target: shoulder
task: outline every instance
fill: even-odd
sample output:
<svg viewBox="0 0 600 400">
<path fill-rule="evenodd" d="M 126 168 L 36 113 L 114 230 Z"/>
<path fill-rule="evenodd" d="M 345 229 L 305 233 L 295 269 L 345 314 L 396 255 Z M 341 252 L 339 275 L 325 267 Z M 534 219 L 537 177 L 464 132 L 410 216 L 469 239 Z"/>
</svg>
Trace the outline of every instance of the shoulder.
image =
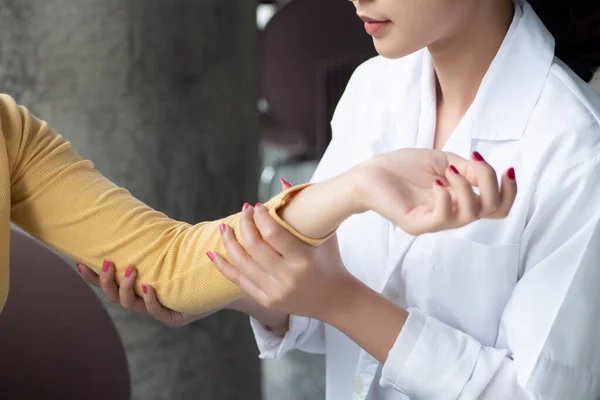
<svg viewBox="0 0 600 400">
<path fill-rule="evenodd" d="M 565 65 L 561 60 L 555 59 L 537 104 L 531 116 L 529 126 L 531 130 L 539 130 L 556 132 L 575 131 L 600 124 L 600 94 L 594 90 L 591 86 L 582 80 Z"/>
<path fill-rule="evenodd" d="M 600 94 L 593 89 L 590 85 L 583 81 L 559 60 L 555 60 L 537 103 L 531 115 L 524 137 L 522 138 L 523 144 L 533 152 L 539 154 L 546 164 L 545 171 L 548 176 L 557 174 L 585 164 L 590 166 L 598 162 L 600 151 Z"/>
<path fill-rule="evenodd" d="M 374 137 L 379 135 L 388 129 L 387 121 L 397 112 L 395 105 L 399 98 L 406 97 L 405 93 L 410 85 L 415 86 L 415 80 L 411 78 L 416 70 L 420 71 L 422 58 L 419 52 L 401 59 L 392 60 L 381 57 L 376 57 L 368 60 L 359 66 L 353 74 L 337 106 L 331 123 L 332 127 L 332 139 L 315 175 L 315 179 L 320 180 L 339 174 L 371 156 L 370 144 Z"/>
</svg>

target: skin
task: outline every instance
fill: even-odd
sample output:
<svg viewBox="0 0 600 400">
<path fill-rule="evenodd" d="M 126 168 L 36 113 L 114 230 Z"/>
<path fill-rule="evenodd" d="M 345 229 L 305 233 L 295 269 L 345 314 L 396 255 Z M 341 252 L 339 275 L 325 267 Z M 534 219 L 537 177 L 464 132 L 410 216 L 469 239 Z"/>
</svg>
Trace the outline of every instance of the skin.
<svg viewBox="0 0 600 400">
<path fill-rule="evenodd" d="M 218 254 L 213 254 L 216 266 L 224 275 L 242 288 L 249 295 L 230 307 L 246 312 L 281 333 L 286 331 L 290 314 L 316 318 L 338 328 L 378 360 L 383 363 L 404 325 L 408 314 L 351 276 L 343 266 L 335 239 L 318 248 L 308 247 L 275 223 L 261 205 L 245 209 L 242 221 L 242 240 L 248 244 L 245 250 L 240 247 L 229 228 L 224 230 L 223 239 L 233 263 L 229 264 Z M 381 56 L 397 59 L 427 46 L 431 54 L 437 79 L 437 122 L 434 148 L 441 149 L 475 98 L 478 89 L 510 25 L 513 9 L 510 0 L 431 0 L 409 1 L 385 0 L 354 0 L 358 15 L 389 22 L 385 28 L 373 36 L 374 45 Z M 503 188 L 513 185 L 514 189 L 508 197 L 492 183 L 495 176 L 486 163 L 473 159 L 454 172 L 448 167 L 443 170 L 443 185 L 452 187 L 437 199 L 451 200 L 452 206 L 438 216 L 436 231 L 486 215 L 497 217 L 506 216 L 516 193 L 516 184 L 504 174 Z M 303 226 L 307 211 L 301 198 L 311 196 L 311 191 L 302 191 L 283 211 L 282 217 L 303 233 L 327 234 L 312 226 Z M 311 186 L 312 196 L 321 189 L 320 195 L 339 207 L 340 193 L 332 190 L 335 185 Z M 364 169 L 363 176 L 385 180 L 386 173 L 380 168 Z M 405 214 L 411 211 L 409 198 L 420 195 L 413 189 L 401 195 Z M 159 307 L 149 290 L 143 300 L 147 310 Z M 481 190 L 481 198 L 474 198 L 466 188 L 476 184 Z M 360 191 L 366 198 L 362 207 L 369 207 L 368 195 Z M 431 226 L 421 227 L 422 231 L 433 231 Z M 82 270 L 87 278 L 89 271 Z"/>
</svg>

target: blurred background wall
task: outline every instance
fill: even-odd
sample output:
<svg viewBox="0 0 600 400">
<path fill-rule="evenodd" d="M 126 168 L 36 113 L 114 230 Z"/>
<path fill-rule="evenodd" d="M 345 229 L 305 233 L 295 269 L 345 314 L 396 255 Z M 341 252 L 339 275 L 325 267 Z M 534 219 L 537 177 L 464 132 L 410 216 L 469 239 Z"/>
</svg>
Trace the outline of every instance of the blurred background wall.
<svg viewBox="0 0 600 400">
<path fill-rule="evenodd" d="M 206 0 L 194 1 L 129 0 L 1 0 L 0 5 L 0 87 L 64 134 L 82 155 L 93 160 L 100 171 L 150 205 L 175 218 L 194 223 L 237 212 L 244 202 L 256 200 L 259 167 L 257 98 L 258 94 L 256 5 L 251 1 Z M 169 329 L 146 317 L 136 315 L 113 305 L 107 305 L 120 333 L 128 355 L 135 399 L 260 399 L 260 363 L 246 316 L 223 313 L 180 329 Z M 89 344 L 94 347 L 94 338 L 89 337 Z"/>
</svg>

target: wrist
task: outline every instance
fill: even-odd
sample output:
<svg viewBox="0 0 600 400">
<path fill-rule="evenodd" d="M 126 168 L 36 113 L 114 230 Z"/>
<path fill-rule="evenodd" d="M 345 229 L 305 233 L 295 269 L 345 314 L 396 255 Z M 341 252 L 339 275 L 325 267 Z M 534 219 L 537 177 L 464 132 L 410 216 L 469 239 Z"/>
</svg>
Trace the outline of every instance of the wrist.
<svg viewBox="0 0 600 400">
<path fill-rule="evenodd" d="M 354 180 L 351 174 L 343 174 L 336 177 L 307 187 L 295 194 L 293 198 L 289 199 L 286 205 L 278 210 L 279 217 L 302 235 L 311 238 L 323 238 L 334 232 L 343 221 L 355 213 L 357 208 L 356 201 Z"/>
<path fill-rule="evenodd" d="M 338 211 L 340 222 L 355 214 L 359 214 L 367 211 L 364 202 L 363 189 L 365 185 L 360 169 L 355 167 L 337 176 L 330 181 L 330 189 L 334 194 L 338 200 Z"/>
<path fill-rule="evenodd" d="M 348 202 L 347 206 L 351 211 L 352 214 L 360 214 L 369 210 L 366 200 L 367 198 L 367 192 L 369 184 L 368 181 L 368 176 L 365 163 L 361 163 L 338 177 L 344 181 L 344 187 L 347 189 L 345 194 Z"/>
</svg>

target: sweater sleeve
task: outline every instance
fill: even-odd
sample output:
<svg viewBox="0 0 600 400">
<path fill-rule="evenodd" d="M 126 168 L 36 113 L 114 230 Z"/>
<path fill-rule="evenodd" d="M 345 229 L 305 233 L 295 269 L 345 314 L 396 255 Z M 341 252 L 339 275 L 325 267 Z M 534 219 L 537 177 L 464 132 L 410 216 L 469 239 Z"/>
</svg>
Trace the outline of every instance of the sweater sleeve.
<svg viewBox="0 0 600 400">
<path fill-rule="evenodd" d="M 239 214 L 215 221 L 193 225 L 173 220 L 143 204 L 124 189 L 118 187 L 99 173 L 90 161 L 83 160 L 63 138 L 7 96 L 0 95 L 1 130 L 7 145 L 11 184 L 11 221 L 50 247 L 99 271 L 104 258 L 109 258 L 117 265 L 116 278 L 120 282 L 127 264 L 136 265 L 138 275 L 135 290 L 140 295 L 142 283 L 153 286 L 161 303 L 165 306 L 181 312 L 200 313 L 229 303 L 242 295 L 241 290 L 219 273 L 205 255 L 208 250 L 226 256 L 219 229 L 222 222 L 232 227 L 239 239 Z M 306 243 L 316 245 L 327 239 L 313 240 L 295 232 L 277 216 L 277 209 L 285 204 L 291 195 L 305 186 L 299 186 L 283 192 L 265 204 L 277 221 Z"/>
</svg>

